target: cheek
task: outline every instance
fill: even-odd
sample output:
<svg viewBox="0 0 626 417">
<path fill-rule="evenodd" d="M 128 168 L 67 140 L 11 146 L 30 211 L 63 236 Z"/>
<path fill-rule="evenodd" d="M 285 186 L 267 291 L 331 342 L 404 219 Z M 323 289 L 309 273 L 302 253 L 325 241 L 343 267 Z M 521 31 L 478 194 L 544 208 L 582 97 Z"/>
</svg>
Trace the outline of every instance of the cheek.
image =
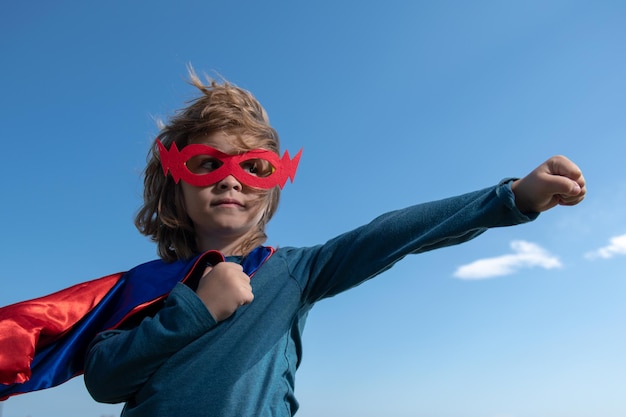
<svg viewBox="0 0 626 417">
<path fill-rule="evenodd" d="M 268 199 L 264 196 L 260 196 L 254 200 L 250 200 L 248 204 L 251 208 L 250 213 L 251 211 L 251 217 L 255 223 L 260 223 L 267 209 Z"/>
<path fill-rule="evenodd" d="M 181 184 L 182 200 L 184 204 L 185 209 L 188 210 L 190 206 L 191 203 L 192 205 L 196 197 L 193 197 L 193 189 L 183 182 Z"/>
<path fill-rule="evenodd" d="M 210 199 L 206 196 L 211 192 L 206 188 L 201 188 L 195 187 L 185 183 L 182 183 L 181 189 L 182 191 L 182 199 L 186 213 L 193 218 L 193 213 L 196 212 L 201 211 L 206 204 Z"/>
</svg>

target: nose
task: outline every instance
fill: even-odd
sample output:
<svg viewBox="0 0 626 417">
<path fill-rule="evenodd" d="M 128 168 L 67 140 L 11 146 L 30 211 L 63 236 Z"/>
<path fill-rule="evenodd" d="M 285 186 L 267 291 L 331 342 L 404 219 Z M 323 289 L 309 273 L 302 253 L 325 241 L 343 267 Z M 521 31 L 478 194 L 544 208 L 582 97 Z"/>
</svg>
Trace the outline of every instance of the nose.
<svg viewBox="0 0 626 417">
<path fill-rule="evenodd" d="M 218 189 L 223 190 L 228 190 L 233 189 L 237 191 L 241 191 L 242 189 L 242 185 L 233 175 L 229 175 L 217 183 L 217 185 Z"/>
</svg>

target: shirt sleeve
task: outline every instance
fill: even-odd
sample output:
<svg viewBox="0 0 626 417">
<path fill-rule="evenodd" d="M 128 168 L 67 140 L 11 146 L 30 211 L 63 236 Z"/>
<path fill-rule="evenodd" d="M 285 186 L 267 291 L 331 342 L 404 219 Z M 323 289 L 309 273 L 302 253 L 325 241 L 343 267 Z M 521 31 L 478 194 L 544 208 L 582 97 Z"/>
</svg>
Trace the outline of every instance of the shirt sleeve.
<svg viewBox="0 0 626 417">
<path fill-rule="evenodd" d="M 95 400 L 108 403 L 116 403 L 125 401 L 132 397 L 161 365 L 172 355 L 217 325 L 217 323 L 208 310 L 192 289 L 179 282 L 168 297 L 163 307 L 152 317 L 145 318 L 138 326 L 128 330 L 111 330 L 100 333 L 90 345 L 85 362 L 85 383 L 88 390 Z"/>
<path fill-rule="evenodd" d="M 305 249 L 296 257 L 299 261 L 290 266 L 292 275 L 304 281 L 299 284 L 304 288 L 305 301 L 312 303 L 324 298 L 331 297 L 383 272 L 406 256 L 465 242 L 481 234 L 489 228 L 515 225 L 534 220 L 538 213 L 522 213 L 516 208 L 510 178 L 493 187 L 454 197 L 413 206 L 381 215 L 368 224 L 337 237 L 320 246 Z"/>
</svg>

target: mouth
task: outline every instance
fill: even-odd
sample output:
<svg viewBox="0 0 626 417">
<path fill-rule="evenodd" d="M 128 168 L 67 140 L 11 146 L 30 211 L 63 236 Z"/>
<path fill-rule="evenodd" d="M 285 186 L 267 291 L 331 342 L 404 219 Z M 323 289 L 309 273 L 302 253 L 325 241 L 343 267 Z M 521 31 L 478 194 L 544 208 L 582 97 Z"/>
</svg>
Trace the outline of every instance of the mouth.
<svg viewBox="0 0 626 417">
<path fill-rule="evenodd" d="M 211 206 L 216 207 L 245 207 L 244 204 L 239 201 L 235 199 L 231 199 L 227 198 L 225 199 L 220 199 L 215 201 L 211 203 Z"/>
</svg>

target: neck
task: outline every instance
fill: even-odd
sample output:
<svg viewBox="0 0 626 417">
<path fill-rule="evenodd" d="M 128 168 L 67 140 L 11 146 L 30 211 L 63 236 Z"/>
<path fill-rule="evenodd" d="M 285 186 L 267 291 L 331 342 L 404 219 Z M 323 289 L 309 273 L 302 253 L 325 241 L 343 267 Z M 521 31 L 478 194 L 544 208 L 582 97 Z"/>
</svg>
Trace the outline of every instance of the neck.
<svg viewBox="0 0 626 417">
<path fill-rule="evenodd" d="M 241 237 L 241 238 L 233 240 L 234 239 L 220 238 L 212 237 L 211 239 L 203 238 L 198 237 L 198 245 L 199 249 L 203 252 L 211 250 L 215 250 L 220 252 L 225 256 L 242 256 L 243 254 L 241 249 L 243 241 L 246 236 Z"/>
</svg>

